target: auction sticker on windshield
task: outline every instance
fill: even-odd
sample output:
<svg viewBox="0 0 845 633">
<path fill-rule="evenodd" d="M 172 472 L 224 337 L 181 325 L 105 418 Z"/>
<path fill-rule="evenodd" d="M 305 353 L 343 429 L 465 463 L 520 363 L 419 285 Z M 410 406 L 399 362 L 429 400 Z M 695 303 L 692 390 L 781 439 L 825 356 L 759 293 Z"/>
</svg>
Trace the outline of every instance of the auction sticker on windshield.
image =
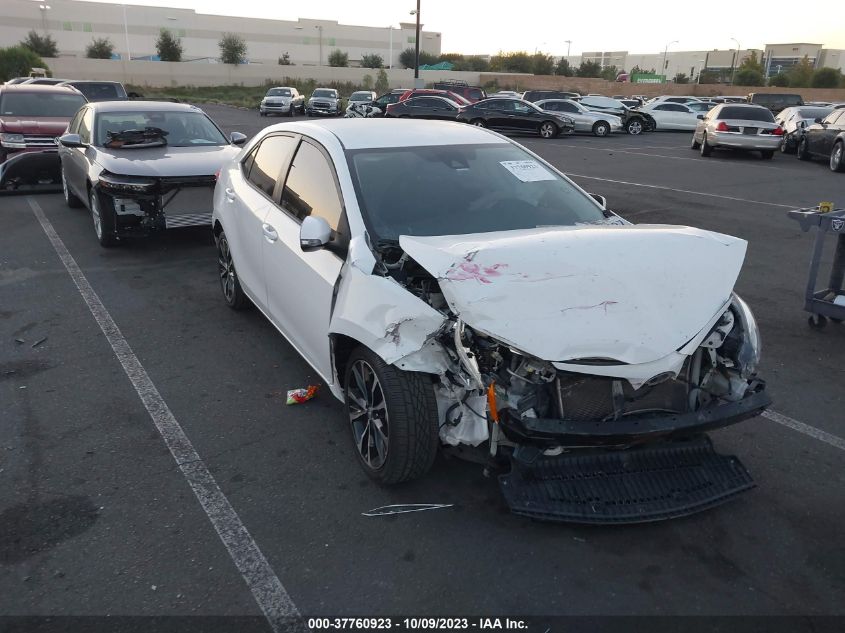
<svg viewBox="0 0 845 633">
<path fill-rule="evenodd" d="M 534 160 L 518 160 L 516 161 L 500 161 L 500 164 L 523 182 L 531 182 L 551 180 L 555 180 L 555 176 Z"/>
</svg>

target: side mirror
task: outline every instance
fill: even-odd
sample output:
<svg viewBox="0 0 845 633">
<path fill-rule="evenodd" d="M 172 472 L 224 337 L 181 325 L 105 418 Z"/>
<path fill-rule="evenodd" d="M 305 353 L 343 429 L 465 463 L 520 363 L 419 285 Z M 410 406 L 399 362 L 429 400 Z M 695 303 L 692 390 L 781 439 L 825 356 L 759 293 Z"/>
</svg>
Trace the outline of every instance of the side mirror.
<svg viewBox="0 0 845 633">
<path fill-rule="evenodd" d="M 590 193 L 589 195 L 597 202 L 598 202 L 602 210 L 607 210 L 607 201 L 605 197 L 599 194 Z"/>
<path fill-rule="evenodd" d="M 232 132 L 230 135 L 230 140 L 232 144 L 237 145 L 242 145 L 247 141 L 247 136 L 241 133 L 237 132 Z"/>
<path fill-rule="evenodd" d="M 331 229 L 324 218 L 317 216 L 310 215 L 303 219 L 300 229 L 300 246 L 303 251 L 307 252 L 322 249 L 330 242 L 331 234 Z"/>
<path fill-rule="evenodd" d="M 697 119 L 702 120 L 706 117 L 702 114 L 698 114 L 697 117 Z"/>
<path fill-rule="evenodd" d="M 79 134 L 65 134 L 57 138 L 59 143 L 63 146 L 69 148 L 79 148 L 86 147 L 86 144 L 83 143 Z"/>
</svg>

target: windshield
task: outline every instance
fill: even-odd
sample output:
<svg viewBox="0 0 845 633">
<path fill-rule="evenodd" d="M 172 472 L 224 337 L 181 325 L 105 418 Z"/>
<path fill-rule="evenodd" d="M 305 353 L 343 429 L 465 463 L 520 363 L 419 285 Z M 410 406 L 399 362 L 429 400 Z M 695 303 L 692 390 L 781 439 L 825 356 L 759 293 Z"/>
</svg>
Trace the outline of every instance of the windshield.
<svg viewBox="0 0 845 633">
<path fill-rule="evenodd" d="M 604 218 L 603 213 L 591 199 L 569 182 L 540 163 L 532 156 L 512 143 L 497 144 L 388 148 L 349 151 L 347 155 L 361 209 L 368 228 L 375 240 L 397 240 L 400 235 L 422 236 L 479 233 L 598 222 Z"/>
<path fill-rule="evenodd" d="M 337 93 L 335 90 L 323 89 L 318 89 L 313 92 L 312 97 L 323 98 L 337 98 Z"/>
<path fill-rule="evenodd" d="M 275 88 L 268 90 L 266 96 L 282 96 L 287 97 L 291 96 L 291 91 L 286 88 Z"/>
<path fill-rule="evenodd" d="M 355 92 L 349 97 L 350 101 L 372 101 L 372 93 L 368 92 Z"/>
<path fill-rule="evenodd" d="M 816 118 L 822 118 L 826 116 L 831 112 L 831 108 L 827 107 L 817 107 L 815 108 L 801 108 L 798 112 L 798 116 L 803 119 L 809 119 L 813 120 Z"/>
<path fill-rule="evenodd" d="M 731 107 L 724 107 L 718 115 L 717 119 L 728 119 L 749 120 L 767 122 L 774 122 L 774 116 L 770 111 L 764 108 L 736 106 Z"/>
<path fill-rule="evenodd" d="M 118 90 L 116 84 L 110 83 L 82 83 L 72 85 L 84 95 L 90 101 L 120 100 L 123 96 Z"/>
<path fill-rule="evenodd" d="M 0 114 L 7 116 L 47 117 L 66 118 L 70 119 L 86 101 L 82 95 L 74 94 L 53 94 L 42 92 L 25 92 L 23 93 L 5 93 L 0 96 Z"/>
<path fill-rule="evenodd" d="M 215 125 L 202 112 L 189 112 L 179 111 L 175 112 L 159 111 L 144 112 L 140 111 L 100 112 L 96 118 L 95 145 L 104 146 L 108 132 L 116 133 L 147 128 L 158 128 L 166 132 L 167 145 L 176 147 L 226 145 L 228 141 Z"/>
</svg>

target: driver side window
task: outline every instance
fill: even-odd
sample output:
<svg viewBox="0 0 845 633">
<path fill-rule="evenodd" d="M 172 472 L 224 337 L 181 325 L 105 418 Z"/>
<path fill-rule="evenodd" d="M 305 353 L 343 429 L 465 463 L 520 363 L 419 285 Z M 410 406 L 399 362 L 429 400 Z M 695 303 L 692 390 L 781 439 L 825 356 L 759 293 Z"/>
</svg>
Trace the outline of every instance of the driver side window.
<svg viewBox="0 0 845 633">
<path fill-rule="evenodd" d="M 327 159 L 317 147 L 303 140 L 299 147 L 292 163 L 282 192 L 281 207 L 300 221 L 310 215 L 322 217 L 326 220 L 332 230 L 337 230 L 343 209 L 343 205 L 335 181 L 334 172 Z"/>
<path fill-rule="evenodd" d="M 82 114 L 79 125 L 78 132 L 81 142 L 87 144 L 91 143 L 92 113 L 90 109 L 86 108 Z"/>
</svg>

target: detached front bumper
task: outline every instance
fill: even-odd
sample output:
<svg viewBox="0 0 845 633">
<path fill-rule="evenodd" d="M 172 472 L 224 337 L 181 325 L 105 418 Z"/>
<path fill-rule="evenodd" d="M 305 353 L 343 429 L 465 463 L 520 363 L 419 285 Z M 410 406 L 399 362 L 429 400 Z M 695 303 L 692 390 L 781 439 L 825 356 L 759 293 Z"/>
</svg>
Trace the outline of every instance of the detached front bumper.
<svg viewBox="0 0 845 633">
<path fill-rule="evenodd" d="M 58 150 L 42 150 L 38 151 L 22 150 L 8 155 L 7 161 L 0 163 L 0 191 L 54 189 L 61 181 L 61 169 Z"/>
<path fill-rule="evenodd" d="M 642 444 L 669 438 L 690 436 L 734 424 L 758 415 L 772 403 L 763 383 L 758 383 L 753 391 L 741 400 L 706 406 L 694 412 L 679 414 L 633 414 L 614 420 L 598 420 L 578 421 L 541 418 L 518 418 L 510 408 L 504 412 L 505 435 L 512 436 L 520 443 L 543 447 L 553 446 L 582 447 L 586 446 L 623 447 Z"/>
</svg>

